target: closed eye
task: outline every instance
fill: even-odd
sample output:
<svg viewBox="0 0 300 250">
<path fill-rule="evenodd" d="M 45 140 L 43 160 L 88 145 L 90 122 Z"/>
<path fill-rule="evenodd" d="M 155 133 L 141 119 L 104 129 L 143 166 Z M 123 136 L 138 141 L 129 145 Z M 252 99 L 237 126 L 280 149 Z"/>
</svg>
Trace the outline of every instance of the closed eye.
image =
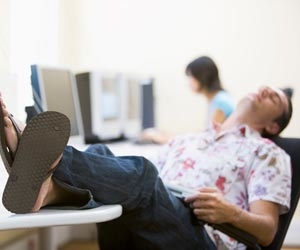
<svg viewBox="0 0 300 250">
<path fill-rule="evenodd" d="M 271 97 L 271 101 L 275 104 L 280 103 L 280 105 L 282 101 L 279 94 L 275 91 L 272 95 Z"/>
<path fill-rule="evenodd" d="M 280 98 L 277 96 L 273 96 L 272 95 L 271 100 L 274 104 L 278 104 L 276 103 L 280 102 Z"/>
</svg>

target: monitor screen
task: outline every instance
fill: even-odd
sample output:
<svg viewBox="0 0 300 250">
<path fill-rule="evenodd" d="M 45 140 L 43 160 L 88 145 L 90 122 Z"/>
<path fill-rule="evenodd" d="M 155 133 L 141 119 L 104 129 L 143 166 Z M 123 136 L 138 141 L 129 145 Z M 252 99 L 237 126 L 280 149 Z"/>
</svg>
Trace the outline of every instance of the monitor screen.
<svg viewBox="0 0 300 250">
<path fill-rule="evenodd" d="M 73 75 L 70 70 L 51 67 L 47 67 L 36 65 L 31 65 L 32 77 L 32 85 L 34 101 L 36 106 L 41 107 L 42 111 L 57 111 L 62 113 L 66 115 L 70 119 L 71 125 L 71 136 L 77 135 L 81 135 L 81 117 L 80 108 L 78 104 L 78 100 L 76 91 L 74 90 L 75 86 L 75 79 Z"/>
<path fill-rule="evenodd" d="M 102 79 L 102 97 L 101 102 L 102 112 L 102 116 L 104 121 L 114 121 L 119 119 L 120 115 L 120 92 L 118 84 L 118 82 L 116 82 L 115 78 L 108 78 L 108 77 Z"/>
<path fill-rule="evenodd" d="M 128 120 L 137 119 L 141 118 L 140 117 L 140 103 L 141 99 L 140 94 L 140 84 L 138 79 L 131 78 L 127 80 L 127 112 L 126 116 Z"/>
</svg>

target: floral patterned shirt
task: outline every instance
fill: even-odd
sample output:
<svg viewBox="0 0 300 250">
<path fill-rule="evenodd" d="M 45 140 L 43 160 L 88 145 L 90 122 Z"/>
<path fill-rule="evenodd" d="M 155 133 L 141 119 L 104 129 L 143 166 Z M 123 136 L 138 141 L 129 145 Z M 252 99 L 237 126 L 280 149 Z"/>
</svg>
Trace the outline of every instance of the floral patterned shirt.
<svg viewBox="0 0 300 250">
<path fill-rule="evenodd" d="M 288 211 L 290 202 L 291 182 L 291 169 L 289 156 L 280 148 L 271 141 L 261 137 L 259 133 L 244 125 L 238 126 L 228 132 L 217 134 L 217 125 L 214 124 L 202 133 L 178 137 L 173 140 L 162 149 L 157 157 L 153 162 L 157 167 L 160 173 L 161 178 L 166 182 L 171 182 L 188 188 L 197 189 L 203 187 L 217 187 L 224 195 L 228 200 L 245 210 L 249 210 L 249 204 L 254 201 L 259 200 L 264 200 L 277 203 L 280 207 L 280 213 L 284 213 Z M 231 238 L 207 226 L 207 231 L 216 244 L 218 249 L 243 249 L 243 247 Z"/>
</svg>

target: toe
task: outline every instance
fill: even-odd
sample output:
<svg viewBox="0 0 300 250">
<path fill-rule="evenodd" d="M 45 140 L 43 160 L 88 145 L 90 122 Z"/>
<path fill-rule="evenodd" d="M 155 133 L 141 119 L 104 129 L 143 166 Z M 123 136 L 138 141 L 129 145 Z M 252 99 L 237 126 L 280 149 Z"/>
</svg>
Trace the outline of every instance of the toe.
<svg viewBox="0 0 300 250">
<path fill-rule="evenodd" d="M 12 153 L 15 154 L 17 148 L 18 142 L 18 137 L 15 129 L 13 125 L 11 120 L 10 120 L 8 116 L 5 116 L 4 118 L 4 122 L 5 128 L 4 126 L 5 133 L 5 137 L 7 145 L 7 146 Z"/>
</svg>

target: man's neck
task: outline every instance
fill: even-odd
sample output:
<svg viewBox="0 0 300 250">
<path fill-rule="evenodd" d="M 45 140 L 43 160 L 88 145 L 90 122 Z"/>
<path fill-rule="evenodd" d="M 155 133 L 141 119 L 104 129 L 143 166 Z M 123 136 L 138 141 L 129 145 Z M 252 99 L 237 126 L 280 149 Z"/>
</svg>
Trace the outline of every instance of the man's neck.
<svg viewBox="0 0 300 250">
<path fill-rule="evenodd" d="M 258 125 L 260 124 L 255 123 L 251 117 L 253 116 L 250 114 L 245 115 L 244 113 L 240 113 L 236 110 L 232 115 L 228 117 L 220 127 L 218 133 L 221 133 L 229 130 L 235 127 L 242 125 L 246 125 L 252 129 L 255 130 L 261 134 L 262 128 Z"/>
<path fill-rule="evenodd" d="M 239 115 L 239 114 L 240 113 L 236 112 L 234 113 L 224 121 L 224 122 L 219 128 L 217 132 L 220 133 L 222 133 L 226 131 L 230 130 L 235 127 L 242 125 L 247 125 L 253 129 L 259 131 L 258 128 L 247 119 L 247 116 L 243 115 Z"/>
</svg>

